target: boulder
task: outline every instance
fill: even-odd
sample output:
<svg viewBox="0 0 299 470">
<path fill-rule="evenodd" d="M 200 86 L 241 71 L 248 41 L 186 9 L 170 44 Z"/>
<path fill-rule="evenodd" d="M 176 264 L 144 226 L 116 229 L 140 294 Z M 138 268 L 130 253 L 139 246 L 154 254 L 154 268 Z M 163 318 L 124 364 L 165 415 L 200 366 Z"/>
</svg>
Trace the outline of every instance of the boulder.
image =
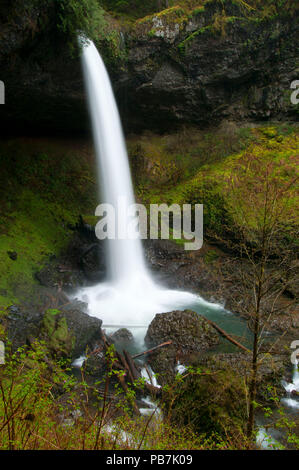
<svg viewBox="0 0 299 470">
<path fill-rule="evenodd" d="M 196 357 L 219 343 L 219 336 L 212 327 L 208 324 L 204 318 L 200 317 L 197 313 L 190 310 L 183 311 L 174 311 L 166 313 L 157 314 L 149 326 L 145 338 L 145 342 L 148 347 L 156 346 L 171 339 L 172 345 L 160 349 L 149 355 L 149 362 L 153 370 L 158 376 L 158 382 L 162 385 L 173 380 L 175 373 L 175 367 L 178 360 L 187 365 L 192 358 Z"/>
<path fill-rule="evenodd" d="M 114 343 L 125 346 L 133 342 L 134 338 L 132 333 L 126 328 L 121 328 L 111 335 L 111 339 Z"/>
<path fill-rule="evenodd" d="M 285 391 L 281 383 L 283 376 L 284 378 L 286 363 L 286 357 L 278 354 L 261 354 L 259 358 L 260 362 L 257 375 L 257 398 L 260 403 L 272 405 L 274 390 L 277 395 L 281 397 L 285 395 Z M 249 380 L 250 378 L 252 368 L 251 363 L 252 359 L 251 354 L 240 352 L 234 353 L 222 353 L 210 355 L 207 357 L 200 359 L 197 364 L 201 367 L 205 367 L 212 371 L 223 369 L 233 370 L 235 374 L 239 376 L 241 380 Z"/>
<path fill-rule="evenodd" d="M 65 316 L 57 309 L 48 309 L 45 313 L 42 321 L 41 330 L 41 337 L 46 343 L 49 350 L 53 356 L 59 358 L 72 356 L 72 352 L 75 344 L 75 336 L 69 331 Z"/>
<path fill-rule="evenodd" d="M 241 435 L 245 432 L 247 420 L 247 403 L 243 377 L 238 374 L 233 368 L 226 365 L 218 367 L 216 373 L 208 367 L 200 367 L 201 374 L 191 374 L 182 381 L 175 382 L 169 391 L 164 392 L 165 411 L 173 424 L 179 427 L 190 426 L 195 433 L 204 434 L 208 436 L 213 436 L 214 439 L 220 436 L 227 437 L 227 432 L 240 436 L 240 431 L 242 431 Z"/>
<path fill-rule="evenodd" d="M 65 355 L 73 360 L 85 352 L 86 347 L 93 349 L 98 340 L 101 338 L 101 328 L 102 322 L 99 318 L 92 317 L 70 304 L 59 310 L 55 309 L 48 309 L 45 314 L 43 320 L 42 331 L 49 339 L 49 345 L 53 352 L 58 355 Z"/>
<path fill-rule="evenodd" d="M 42 314 L 37 311 L 33 310 L 28 310 L 16 305 L 13 305 L 7 308 L 7 314 L 0 318 L 0 322 L 3 326 L 6 333 L 7 340 L 11 342 L 13 351 L 24 345 L 31 343 L 39 334 L 40 327 L 42 320 Z"/>
<path fill-rule="evenodd" d="M 207 323 L 205 319 L 199 316 L 196 312 L 189 310 L 185 310 L 183 311 L 174 311 L 166 313 L 157 314 L 149 326 L 146 334 L 145 341 L 148 347 L 157 345 L 168 340 L 172 340 L 174 346 L 184 354 L 190 352 L 199 352 L 204 351 L 218 344 L 219 340 L 219 336 L 211 326 Z"/>
</svg>

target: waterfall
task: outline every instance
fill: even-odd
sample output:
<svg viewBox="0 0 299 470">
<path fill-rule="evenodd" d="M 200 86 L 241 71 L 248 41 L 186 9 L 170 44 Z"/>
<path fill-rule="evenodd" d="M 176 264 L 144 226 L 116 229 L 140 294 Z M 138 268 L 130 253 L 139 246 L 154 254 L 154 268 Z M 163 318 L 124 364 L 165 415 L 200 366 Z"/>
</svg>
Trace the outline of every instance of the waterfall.
<svg viewBox="0 0 299 470">
<path fill-rule="evenodd" d="M 98 179 L 101 183 L 102 195 L 105 203 L 109 203 L 116 209 L 119 200 L 123 201 L 125 211 L 135 202 L 127 154 L 119 115 L 109 77 L 103 61 L 94 44 L 90 42 L 84 49 L 82 58 L 85 81 L 88 94 L 93 133 L 93 138 L 97 157 Z M 137 238 L 136 240 L 123 239 L 108 240 L 108 267 L 111 280 L 118 281 L 132 279 L 136 276 L 147 276 L 142 253 L 141 240 Z"/>
<path fill-rule="evenodd" d="M 211 309 L 222 309 L 219 305 L 210 303 L 191 293 L 169 290 L 156 285 L 146 267 L 143 255 L 141 240 L 138 238 L 133 240 L 123 239 L 109 240 L 107 248 L 107 261 L 109 277 L 106 282 L 82 289 L 76 293 L 76 298 L 88 303 L 88 314 L 101 318 L 104 324 L 111 326 L 121 325 L 129 327 L 146 327 L 156 313 L 166 312 L 176 309 L 187 308 L 196 304 Z M 134 202 L 134 196 L 126 148 L 119 115 L 109 77 L 104 64 L 94 44 L 89 40 L 83 47 L 82 62 L 85 82 L 88 98 L 96 155 L 98 178 L 103 202 L 111 204 L 116 208 L 120 197 L 125 203 L 124 210 Z"/>
</svg>

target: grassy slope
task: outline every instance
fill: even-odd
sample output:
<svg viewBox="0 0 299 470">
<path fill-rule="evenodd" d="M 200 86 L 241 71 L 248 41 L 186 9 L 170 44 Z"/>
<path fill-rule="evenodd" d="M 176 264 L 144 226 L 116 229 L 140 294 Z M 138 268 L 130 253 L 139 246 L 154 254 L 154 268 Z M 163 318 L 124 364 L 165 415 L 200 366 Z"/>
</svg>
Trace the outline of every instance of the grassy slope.
<svg viewBox="0 0 299 470">
<path fill-rule="evenodd" d="M 57 254 L 68 242 L 71 232 L 67 225 L 75 223 L 79 214 L 84 212 L 93 213 L 95 206 L 95 187 L 93 179 L 90 148 L 80 144 L 74 145 L 68 142 L 39 139 L 19 139 L 0 143 L 0 202 L 0 306 L 6 306 L 22 298 L 30 296 L 30 287 L 35 283 L 34 272 L 41 268 L 44 261 L 52 254 Z M 17 253 L 17 259 L 13 260 L 8 256 L 8 251 Z"/>
</svg>

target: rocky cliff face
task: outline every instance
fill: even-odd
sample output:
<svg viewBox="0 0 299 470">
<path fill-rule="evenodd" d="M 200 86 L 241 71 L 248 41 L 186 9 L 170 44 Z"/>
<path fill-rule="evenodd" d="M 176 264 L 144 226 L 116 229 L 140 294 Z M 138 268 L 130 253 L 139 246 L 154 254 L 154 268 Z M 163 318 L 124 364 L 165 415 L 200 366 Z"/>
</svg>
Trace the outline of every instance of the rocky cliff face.
<svg viewBox="0 0 299 470">
<path fill-rule="evenodd" d="M 131 30 L 120 35 L 119 45 L 124 51 L 124 59 L 118 63 L 108 64 L 125 126 L 129 130 L 139 131 L 143 128 L 163 130 L 170 130 L 173 126 L 186 123 L 207 124 L 225 119 L 242 120 L 294 119 L 297 115 L 290 102 L 290 83 L 298 77 L 298 18 L 287 14 L 264 19 L 253 16 L 233 1 L 225 1 L 225 10 L 222 3 L 215 0 L 187 15 L 181 7 L 175 7 L 137 21 Z M 79 58 L 70 58 L 64 40 L 53 33 L 55 14 L 44 6 L 44 11 L 36 9 L 27 14 L 12 18 L 4 14 L 1 7 L 0 79 L 6 84 L 6 104 L 0 108 L 1 128 L 21 127 L 77 131 L 86 129 L 88 123 Z"/>
<path fill-rule="evenodd" d="M 1 133 L 20 131 L 79 131 L 87 127 L 87 114 L 83 86 L 82 74 L 79 59 L 71 56 L 64 37 L 57 33 L 57 13 L 52 5 L 45 2 L 43 6 L 37 3 L 36 7 L 32 6 L 30 1 L 13 0 L 5 5 L 5 1 L 0 6 L 0 79 L 5 83 L 5 105 L 0 107 L 0 121 Z"/>
<path fill-rule="evenodd" d="M 159 14 L 137 24 L 135 35 L 130 45 L 127 86 L 129 90 L 131 116 L 143 116 L 148 127 L 167 128 L 173 123 L 191 122 L 199 124 L 228 118 L 236 120 L 264 120 L 276 118 L 284 118 L 292 114 L 289 89 L 291 81 L 296 78 L 296 59 L 298 62 L 298 49 L 295 38 L 298 33 L 298 23 L 295 18 L 285 17 L 262 20 L 245 16 L 243 11 L 233 2 L 225 2 L 225 16 L 217 2 L 211 2 L 208 7 L 200 9 L 190 17 L 184 17 L 179 7 L 171 9 L 168 14 Z"/>
</svg>

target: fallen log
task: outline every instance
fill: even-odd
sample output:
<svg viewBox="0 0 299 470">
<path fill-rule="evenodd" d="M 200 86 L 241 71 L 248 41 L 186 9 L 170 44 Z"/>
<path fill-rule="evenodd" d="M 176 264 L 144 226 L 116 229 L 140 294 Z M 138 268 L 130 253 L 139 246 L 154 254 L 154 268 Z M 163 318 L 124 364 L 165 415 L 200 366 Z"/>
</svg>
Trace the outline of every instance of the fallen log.
<svg viewBox="0 0 299 470">
<path fill-rule="evenodd" d="M 133 377 L 124 356 L 118 352 L 116 351 L 115 350 L 116 361 L 114 361 L 114 365 L 116 365 L 119 369 L 124 371 L 127 376 L 129 376 L 133 384 L 134 380 Z M 125 378 L 124 376 L 120 374 L 116 374 L 118 380 L 126 395 L 128 395 L 129 389 L 126 383 Z M 103 330 L 102 331 L 102 337 L 104 345 L 104 346 L 107 350 L 111 345 L 112 344 L 111 340 L 107 338 Z M 133 400 L 132 405 L 136 414 L 140 417 L 140 411 L 135 400 Z"/>
<path fill-rule="evenodd" d="M 132 359 L 135 359 L 144 355 L 149 354 L 158 349 L 168 345 L 172 344 L 172 341 L 170 340 L 152 348 L 143 352 L 137 354 L 133 356 L 132 355 Z"/>
<path fill-rule="evenodd" d="M 141 376 L 140 372 L 137 368 L 132 358 L 129 353 L 125 350 L 123 350 L 123 354 L 125 358 L 132 376 L 133 376 L 134 380 L 138 380 Z"/>
<path fill-rule="evenodd" d="M 251 353 L 251 351 L 240 343 L 235 340 L 230 336 L 222 329 L 215 323 L 212 321 L 203 316 L 202 316 L 207 322 L 211 326 L 219 332 L 221 336 L 222 336 L 239 348 L 247 352 Z"/>
<path fill-rule="evenodd" d="M 124 366 L 124 369 L 129 378 L 131 382 L 131 384 L 133 384 L 135 379 L 131 369 L 127 361 L 125 356 L 120 354 L 119 355 L 119 356 L 121 359 Z"/>
</svg>

